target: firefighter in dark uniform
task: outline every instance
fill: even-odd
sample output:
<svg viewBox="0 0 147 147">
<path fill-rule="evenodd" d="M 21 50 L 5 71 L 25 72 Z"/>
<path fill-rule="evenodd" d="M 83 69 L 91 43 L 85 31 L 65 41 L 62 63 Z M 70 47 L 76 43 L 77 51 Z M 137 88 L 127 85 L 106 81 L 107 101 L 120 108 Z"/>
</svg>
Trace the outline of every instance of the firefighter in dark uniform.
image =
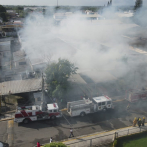
<svg viewBox="0 0 147 147">
<path fill-rule="evenodd" d="M 143 117 L 142 124 L 143 127 L 145 122 L 145 117 Z"/>
<path fill-rule="evenodd" d="M 141 119 L 139 117 L 138 124 L 139 128 L 140 127 L 142 123 Z"/>
</svg>

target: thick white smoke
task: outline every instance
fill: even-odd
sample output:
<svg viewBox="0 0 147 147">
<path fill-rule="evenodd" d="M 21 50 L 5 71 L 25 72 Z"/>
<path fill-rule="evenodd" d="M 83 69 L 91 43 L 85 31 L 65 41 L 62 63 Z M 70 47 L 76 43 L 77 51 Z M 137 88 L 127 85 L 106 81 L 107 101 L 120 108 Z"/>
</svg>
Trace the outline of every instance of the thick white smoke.
<svg viewBox="0 0 147 147">
<path fill-rule="evenodd" d="M 88 71 L 96 70 L 99 71 L 104 71 L 106 70 L 115 73 L 117 77 L 119 77 L 125 74 L 130 70 L 134 68 L 144 61 L 140 61 L 132 60 L 129 54 L 133 54 L 129 47 L 127 38 L 123 37 L 132 28 L 139 27 L 135 24 L 131 23 L 127 24 L 122 22 L 119 18 L 115 16 L 115 10 L 106 10 L 105 14 L 107 14 L 107 19 L 99 20 L 89 20 L 83 19 L 82 14 L 75 14 L 68 18 L 61 21 L 59 25 L 54 25 L 53 21 L 49 18 L 45 17 L 41 14 L 35 13 L 31 15 L 26 19 L 25 26 L 21 33 L 21 37 L 23 38 L 22 48 L 26 51 L 30 58 L 38 58 L 51 57 L 51 61 L 56 61 L 60 58 L 65 58 L 76 64 L 79 68 L 79 72 L 87 70 Z M 127 63 L 122 60 L 124 57 L 128 57 L 128 61 Z M 110 14 L 110 20 L 108 14 Z M 113 14 L 115 17 L 112 18 Z"/>
</svg>

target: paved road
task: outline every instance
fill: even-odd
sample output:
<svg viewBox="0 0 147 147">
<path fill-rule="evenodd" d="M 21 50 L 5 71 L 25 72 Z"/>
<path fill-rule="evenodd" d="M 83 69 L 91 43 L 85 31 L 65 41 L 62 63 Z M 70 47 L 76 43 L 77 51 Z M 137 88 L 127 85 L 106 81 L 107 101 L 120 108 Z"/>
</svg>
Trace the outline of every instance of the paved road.
<svg viewBox="0 0 147 147">
<path fill-rule="evenodd" d="M 114 111 L 105 112 L 103 113 L 101 112 L 85 116 L 86 117 L 76 117 L 70 118 L 72 117 L 66 117 L 72 126 L 73 124 L 74 132 L 75 136 L 77 136 L 89 134 L 97 132 L 101 132 L 126 127 L 132 125 L 132 124 L 134 117 L 141 117 L 145 116 L 147 118 L 146 102 L 138 105 L 132 105 L 130 110 L 126 112 L 126 107 L 128 103 L 124 101 L 125 102 L 118 102 L 116 103 L 116 107 Z M 47 120 L 35 122 L 31 122 L 30 124 L 20 124 L 14 123 L 13 133 L 14 139 L 14 143 L 15 147 L 26 147 L 26 146 L 30 147 L 36 144 L 37 140 L 38 141 L 43 144 L 49 142 L 49 138 L 53 136 L 53 139 L 58 141 L 61 140 L 68 138 L 70 125 L 69 124 L 64 118 L 60 118 L 53 121 L 51 120 Z M 5 133 L 5 132 L 7 128 L 7 122 L 0 122 L 0 130 L 2 130 L 0 134 L 2 134 L 0 139 L 3 139 L 2 135 L 7 133 Z"/>
<path fill-rule="evenodd" d="M 137 127 L 139 126 L 133 127 L 132 126 L 119 129 L 115 129 L 111 131 L 104 132 L 91 134 L 90 135 L 80 136 L 77 138 L 70 138 L 67 140 L 63 141 L 63 144 L 64 142 L 67 146 L 74 147 L 89 147 L 91 145 L 96 145 L 100 147 L 100 146 L 103 147 L 108 147 L 108 146 L 110 147 L 110 143 L 112 143 L 113 142 L 115 138 L 128 135 L 138 133 L 145 131 L 147 131 L 147 126 L 145 123 L 145 126 Z M 109 146 L 108 144 L 109 142 Z"/>
<path fill-rule="evenodd" d="M 0 122 L 0 141 L 5 142 L 7 141 L 7 136 L 8 138 L 7 131 L 7 122 Z"/>
</svg>

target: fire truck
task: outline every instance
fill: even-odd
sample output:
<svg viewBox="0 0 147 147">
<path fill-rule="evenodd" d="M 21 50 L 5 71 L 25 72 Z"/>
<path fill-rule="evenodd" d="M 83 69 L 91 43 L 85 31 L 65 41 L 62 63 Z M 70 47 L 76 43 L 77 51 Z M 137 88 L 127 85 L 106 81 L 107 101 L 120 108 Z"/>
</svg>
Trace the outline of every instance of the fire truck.
<svg viewBox="0 0 147 147">
<path fill-rule="evenodd" d="M 49 119 L 54 119 L 60 117 L 62 117 L 62 113 L 59 110 L 58 104 L 56 103 L 52 103 L 54 104 L 47 104 L 46 106 L 46 110 L 44 111 L 42 111 L 42 106 L 40 105 L 27 106 L 21 107 L 17 107 L 17 109 L 15 115 L 14 121 L 18 123 L 22 123 L 21 122 L 25 123 L 29 123 L 31 121 L 35 121 Z"/>
<path fill-rule="evenodd" d="M 126 97 L 125 95 L 126 99 L 127 100 L 132 103 L 135 102 L 139 101 L 140 100 L 146 100 L 147 98 L 147 90 L 146 89 L 134 90 L 136 89 L 133 89 L 126 91 Z"/>
<path fill-rule="evenodd" d="M 99 111 L 103 111 L 105 112 L 107 110 L 114 109 L 113 102 L 112 104 L 112 99 L 107 96 L 102 96 L 98 97 L 95 97 L 90 100 L 89 98 L 87 99 L 83 98 L 85 99 L 77 101 L 69 102 L 67 104 L 67 111 L 70 116 L 83 116 L 90 113 L 94 113 Z"/>
</svg>

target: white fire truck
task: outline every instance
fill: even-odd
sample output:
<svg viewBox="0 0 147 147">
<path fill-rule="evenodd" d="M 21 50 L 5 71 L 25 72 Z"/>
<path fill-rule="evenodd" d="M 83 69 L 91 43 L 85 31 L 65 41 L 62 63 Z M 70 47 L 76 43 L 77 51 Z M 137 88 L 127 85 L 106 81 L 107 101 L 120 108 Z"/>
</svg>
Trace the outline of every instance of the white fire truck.
<svg viewBox="0 0 147 147">
<path fill-rule="evenodd" d="M 140 100 L 146 100 L 147 98 L 147 90 L 146 89 L 134 90 L 136 89 L 133 89 L 126 91 L 126 100 L 127 100 L 132 103 L 135 102 L 139 101 Z"/>
<path fill-rule="evenodd" d="M 70 116 L 83 116 L 90 113 L 94 113 L 100 111 L 105 111 L 109 109 L 114 109 L 114 107 L 112 103 L 112 99 L 107 96 L 102 96 L 98 97 L 95 97 L 91 99 L 93 100 L 88 99 L 90 98 L 86 99 L 85 98 L 82 100 L 70 102 L 67 103 L 67 112 L 68 112 Z"/>
<path fill-rule="evenodd" d="M 21 107 L 17 107 L 16 114 L 15 112 L 15 117 L 14 121 L 19 123 L 23 122 L 24 123 L 29 123 L 29 121 L 35 121 L 49 119 L 54 119 L 58 117 L 62 117 L 62 113 L 59 110 L 58 104 L 56 103 L 52 103 L 54 104 L 47 104 L 46 109 L 46 111 L 42 111 L 42 107 L 39 105 L 27 106 Z"/>
</svg>

